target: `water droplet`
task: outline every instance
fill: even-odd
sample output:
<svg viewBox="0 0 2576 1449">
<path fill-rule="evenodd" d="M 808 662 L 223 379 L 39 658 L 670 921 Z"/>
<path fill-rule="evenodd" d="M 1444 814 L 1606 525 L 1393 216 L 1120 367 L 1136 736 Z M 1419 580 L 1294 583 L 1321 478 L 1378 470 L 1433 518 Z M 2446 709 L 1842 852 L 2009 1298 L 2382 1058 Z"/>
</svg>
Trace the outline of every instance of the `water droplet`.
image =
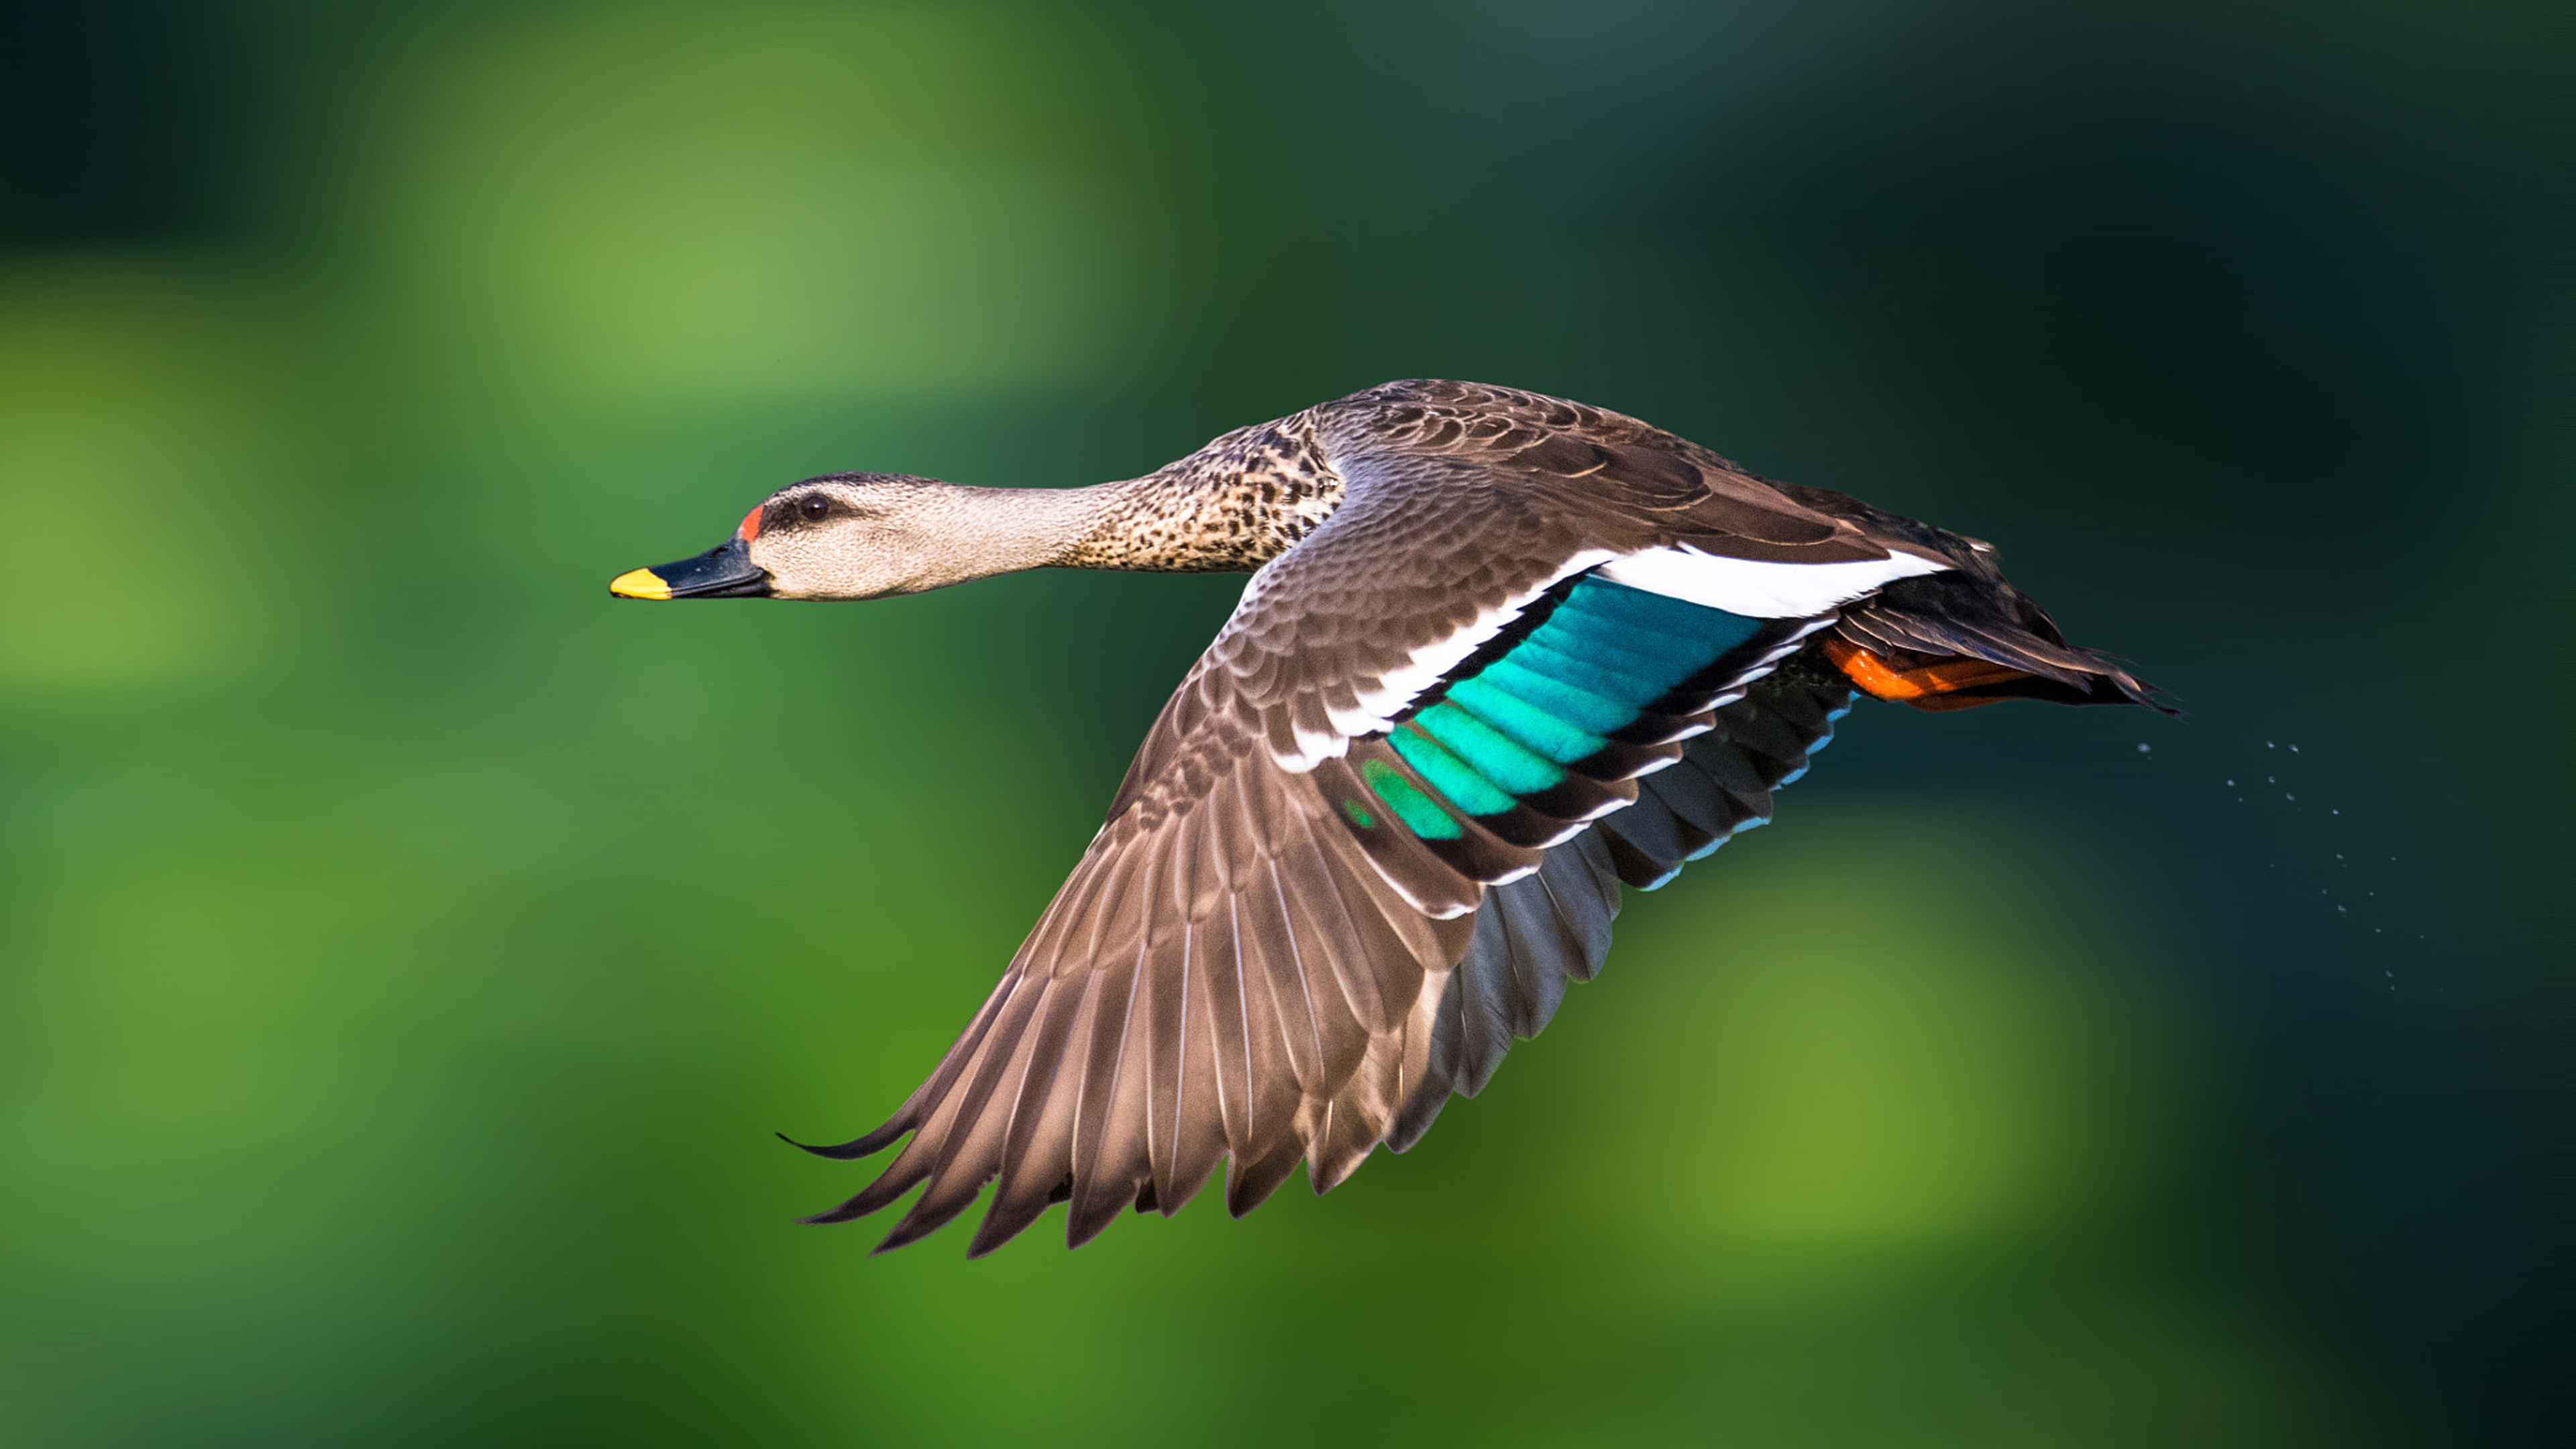
<svg viewBox="0 0 2576 1449">
<path fill-rule="evenodd" d="M 2284 799 L 2290 801 L 2295 801 L 2295 795 L 2288 792 L 2284 792 Z"/>
<path fill-rule="evenodd" d="M 2151 753 L 2151 748 L 2149 744 L 2141 742 L 2137 747 L 2137 751 L 2142 754 L 2146 754 Z"/>
<path fill-rule="evenodd" d="M 2224 784 L 2230 787 L 2234 787 L 2236 783 L 2232 778 L 2225 780 Z"/>
<path fill-rule="evenodd" d="M 2288 745 L 2288 748 L 2291 752 L 2295 753 L 2299 752 L 2299 747 L 2294 744 Z"/>
<path fill-rule="evenodd" d="M 2273 742 L 2266 740 L 2266 748 L 2270 749 L 2278 747 Z"/>
<path fill-rule="evenodd" d="M 2348 913 L 2347 908 L 2342 905 L 2337 905 L 2336 910 L 2337 908 L 2338 913 Z"/>
<path fill-rule="evenodd" d="M 2267 775 L 2266 779 L 2268 783 L 2277 783 L 2277 776 L 2273 776 Z"/>
</svg>

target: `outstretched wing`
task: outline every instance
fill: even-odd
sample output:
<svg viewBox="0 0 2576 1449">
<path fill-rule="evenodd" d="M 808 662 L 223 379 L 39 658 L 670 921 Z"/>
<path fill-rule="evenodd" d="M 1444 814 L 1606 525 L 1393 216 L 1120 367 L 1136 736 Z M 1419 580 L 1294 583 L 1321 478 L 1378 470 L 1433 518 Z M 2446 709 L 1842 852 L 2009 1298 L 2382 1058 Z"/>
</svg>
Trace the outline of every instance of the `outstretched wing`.
<svg viewBox="0 0 2576 1449">
<path fill-rule="evenodd" d="M 1427 1066 L 1387 1137 L 1391 1150 L 1406 1151 L 1428 1128 L 1452 1093 L 1473 1097 L 1482 1089 L 1514 1039 L 1531 1039 L 1549 1022 L 1569 982 L 1592 980 L 1606 957 L 1623 885 L 1655 890 L 1733 837 L 1772 819 L 1774 791 L 1799 779 L 1856 697 L 1851 684 L 1812 643 L 1777 670 L 1751 683 L 1743 699 L 1714 710 L 1716 727 L 1687 741 L 1680 761 L 1640 779 L 1638 799 L 1548 853 L 1537 873 L 1489 888 L 1465 957 L 1444 983 Z"/>
<path fill-rule="evenodd" d="M 1557 427 L 1550 400 L 1491 393 L 1484 408 L 1367 394 L 1371 416 L 1319 420 L 1346 502 L 1303 542 L 1265 567 L 1151 731 L 1101 831 L 967 1029 L 913 1096 L 877 1132 L 819 1153 L 854 1159 L 913 1136 L 875 1183 L 818 1221 L 847 1221 L 927 1184 L 884 1247 L 932 1232 L 997 1183 L 972 1252 L 988 1252 L 1063 1200 L 1077 1246 L 1129 1204 L 1175 1211 L 1229 1158 L 1228 1206 L 1239 1215 L 1269 1195 L 1303 1158 L 1319 1192 L 1336 1184 L 1389 1135 L 1408 1143 L 1455 1085 L 1480 1086 L 1494 1053 L 1463 1034 L 1491 1025 L 1475 983 L 1530 978 L 1503 1023 L 1536 1029 L 1546 970 L 1585 976 L 1597 965 L 1615 895 L 1600 875 L 1705 846 L 1767 809 L 1768 782 L 1713 806 L 1696 782 L 1731 766 L 1688 763 L 1669 788 L 1639 781 L 1708 750 L 1719 716 L 1854 595 L 1945 564 L 1882 546 L 1845 522 L 1715 474 L 1676 439 L 1590 411 Z M 1546 953 L 1548 930 L 1580 944 L 1581 971 Z M 1586 832 L 1606 815 L 1634 829 Z"/>
</svg>

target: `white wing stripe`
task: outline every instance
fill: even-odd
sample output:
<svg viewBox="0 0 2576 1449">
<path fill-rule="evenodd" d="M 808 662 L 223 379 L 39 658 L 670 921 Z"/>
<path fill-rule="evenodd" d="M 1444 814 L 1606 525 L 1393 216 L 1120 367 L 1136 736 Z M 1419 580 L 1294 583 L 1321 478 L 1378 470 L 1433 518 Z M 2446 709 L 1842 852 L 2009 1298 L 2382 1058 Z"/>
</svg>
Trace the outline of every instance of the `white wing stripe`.
<svg viewBox="0 0 2576 1449">
<path fill-rule="evenodd" d="M 1600 569 L 1600 576 L 1616 583 L 1748 617 L 1791 618 L 1816 615 L 1867 594 L 1899 578 L 1940 571 L 1951 566 L 1906 553 L 1892 553 L 1887 559 L 1808 564 L 1735 559 L 1679 545 L 1647 550 L 1616 559 Z"/>
</svg>

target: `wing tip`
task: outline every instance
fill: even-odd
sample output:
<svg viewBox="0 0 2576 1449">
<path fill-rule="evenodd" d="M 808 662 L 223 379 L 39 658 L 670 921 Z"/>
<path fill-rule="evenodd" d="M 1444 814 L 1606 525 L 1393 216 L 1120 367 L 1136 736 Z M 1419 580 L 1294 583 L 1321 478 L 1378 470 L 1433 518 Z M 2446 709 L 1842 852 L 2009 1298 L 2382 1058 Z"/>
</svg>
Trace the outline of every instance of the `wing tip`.
<svg viewBox="0 0 2576 1449">
<path fill-rule="evenodd" d="M 810 1144 L 791 1137 L 783 1132 L 774 1133 L 780 1140 L 811 1154 L 831 1160 L 850 1161 L 873 1155 L 891 1144 L 914 1126 L 911 1113 L 905 1112 L 859 1138 L 841 1144 Z"/>
<path fill-rule="evenodd" d="M 1226 1205 L 1231 1217 L 1240 1220 L 1262 1204 L 1286 1182 L 1303 1156 L 1302 1149 L 1291 1139 L 1287 1145 L 1247 1167 L 1236 1161 L 1230 1161 L 1226 1191 Z"/>
</svg>

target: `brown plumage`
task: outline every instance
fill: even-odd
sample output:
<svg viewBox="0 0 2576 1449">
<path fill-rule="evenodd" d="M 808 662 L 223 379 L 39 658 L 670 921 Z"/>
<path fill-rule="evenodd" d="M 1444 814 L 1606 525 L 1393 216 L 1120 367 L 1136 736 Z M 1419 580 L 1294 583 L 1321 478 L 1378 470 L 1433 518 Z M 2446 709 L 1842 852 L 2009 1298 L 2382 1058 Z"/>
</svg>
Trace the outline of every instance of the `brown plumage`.
<svg viewBox="0 0 2576 1449">
<path fill-rule="evenodd" d="M 1622 884 L 1652 887 L 1769 811 L 1860 688 L 1941 708 L 2007 697 L 2154 704 L 2149 688 L 2114 663 L 2074 646 L 1994 568 L 1992 548 L 1829 492 L 1774 483 L 1635 419 L 1559 399 L 1468 383 L 1392 383 L 1227 436 L 1144 479 L 1061 493 L 958 489 L 924 480 L 844 474 L 783 489 L 713 555 L 620 578 L 621 593 L 872 597 L 1028 566 L 1257 571 L 1233 616 L 1163 709 L 1115 796 L 1103 827 L 965 1031 L 906 1103 L 876 1131 L 817 1154 L 861 1158 L 910 1138 L 875 1182 L 815 1223 L 867 1216 L 924 1187 L 881 1246 L 913 1242 L 994 1189 L 971 1253 L 988 1252 L 1064 1200 L 1076 1246 L 1129 1206 L 1175 1212 L 1226 1162 L 1228 1208 L 1248 1212 L 1304 1162 L 1318 1192 L 1342 1181 L 1380 1143 L 1409 1147 L 1452 1094 L 1479 1091 L 1510 1042 L 1544 1027 L 1570 980 L 1590 979 L 1605 955 Z M 1649 682 L 1613 716 L 1616 678 Z"/>
</svg>

